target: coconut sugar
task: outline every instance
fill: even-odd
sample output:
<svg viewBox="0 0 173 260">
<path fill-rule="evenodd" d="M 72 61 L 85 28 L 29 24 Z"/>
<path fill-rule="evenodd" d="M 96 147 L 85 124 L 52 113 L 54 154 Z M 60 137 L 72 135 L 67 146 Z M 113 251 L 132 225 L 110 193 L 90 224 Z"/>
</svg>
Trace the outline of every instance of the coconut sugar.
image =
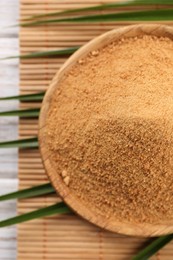
<svg viewBox="0 0 173 260">
<path fill-rule="evenodd" d="M 122 221 L 157 223 L 173 219 L 173 43 L 169 38 L 163 37 L 159 38 L 145 35 L 140 37 L 124 39 L 111 43 L 103 48 L 92 52 L 86 57 L 81 59 L 61 81 L 58 86 L 50 107 L 46 126 L 47 132 L 47 143 L 51 156 L 51 161 L 57 172 L 75 195 L 89 208 L 96 213 L 100 214 L 106 218 L 112 217 Z"/>
</svg>

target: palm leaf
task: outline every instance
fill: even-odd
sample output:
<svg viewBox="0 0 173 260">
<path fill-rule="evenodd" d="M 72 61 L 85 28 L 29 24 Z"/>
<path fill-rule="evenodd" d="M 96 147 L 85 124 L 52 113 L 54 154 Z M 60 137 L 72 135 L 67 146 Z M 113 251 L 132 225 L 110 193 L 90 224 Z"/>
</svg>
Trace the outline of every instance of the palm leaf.
<svg viewBox="0 0 173 260">
<path fill-rule="evenodd" d="M 133 2 L 137 3 L 135 4 L 137 5 L 141 5 L 139 4 L 144 5 L 173 5 L 173 4 L 172 0 L 137 0 Z"/>
<path fill-rule="evenodd" d="M 91 15 L 76 17 L 57 19 L 45 20 L 30 22 L 26 23 L 22 23 L 21 26 L 34 26 L 46 24 L 69 22 L 101 22 L 118 21 L 116 22 L 125 21 L 168 21 L 173 19 L 173 9 L 160 9 L 162 10 L 157 10 L 137 11 L 133 11 L 135 12 L 130 11 L 126 12 L 118 13 L 105 14 Z"/>
<path fill-rule="evenodd" d="M 69 55 L 74 53 L 79 47 L 70 47 L 72 48 L 67 48 L 59 50 L 54 50 L 38 52 L 35 52 L 24 55 L 15 56 L 11 56 L 3 58 L 0 59 L 1 60 L 12 59 L 16 58 L 25 59 L 37 58 L 48 57 L 55 57 Z"/>
<path fill-rule="evenodd" d="M 31 138 L 25 139 L 16 140 L 5 142 L 0 142 L 0 148 L 38 148 L 38 140 L 36 136 L 35 138 Z"/>
<path fill-rule="evenodd" d="M 163 236 L 159 238 L 158 238 L 155 240 L 149 245 L 144 249 L 137 254 L 137 255 L 132 258 L 132 260 L 146 260 L 150 258 L 152 256 L 163 247 L 173 239 L 173 234 L 167 236 Z"/>
<path fill-rule="evenodd" d="M 80 8 L 65 10 L 66 11 L 52 12 L 53 13 L 35 15 L 31 16 L 28 18 L 22 19 L 25 20 L 29 20 L 42 18 L 47 17 L 58 16 L 65 15 L 71 13 L 76 13 L 90 11 L 108 10 L 114 8 L 128 7 L 138 5 L 173 5 L 173 4 L 172 0 L 136 0 L 132 1 L 127 1 L 114 3 L 97 5 L 96 6 Z"/>
<path fill-rule="evenodd" d="M 53 193 L 55 193 L 55 191 L 51 184 L 49 183 L 48 183 L 41 185 L 32 187 L 32 188 L 25 189 L 21 190 L 11 193 L 0 196 L 0 201 L 10 200 L 15 199 L 21 199 L 30 198 L 38 196 L 45 195 Z"/>
<path fill-rule="evenodd" d="M 30 109 L 16 110 L 1 112 L 0 111 L 0 116 L 12 116 L 27 117 L 38 117 L 39 115 L 40 109 L 38 108 L 33 108 L 35 109 Z"/>
<path fill-rule="evenodd" d="M 11 100 L 18 100 L 27 102 L 30 101 L 42 101 L 45 94 L 45 92 L 40 92 L 35 94 L 21 95 L 14 96 L 4 97 L 0 98 L 0 101 Z"/>
<path fill-rule="evenodd" d="M 18 216 L 11 218 L 6 220 L 0 221 L 0 228 L 4 227 L 21 223 L 38 218 L 45 217 L 53 215 L 58 214 L 70 213 L 72 211 L 62 202 L 57 204 L 56 204 L 43 208 Z"/>
</svg>

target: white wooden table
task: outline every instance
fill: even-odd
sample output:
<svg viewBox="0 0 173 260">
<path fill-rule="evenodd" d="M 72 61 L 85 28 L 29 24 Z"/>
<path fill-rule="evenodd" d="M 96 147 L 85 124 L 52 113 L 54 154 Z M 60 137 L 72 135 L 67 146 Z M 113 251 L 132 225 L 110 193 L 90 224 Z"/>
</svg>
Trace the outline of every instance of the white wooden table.
<svg viewBox="0 0 173 260">
<path fill-rule="evenodd" d="M 19 0 L 0 0 L 0 58 L 11 55 L 17 55 L 19 51 L 18 44 L 18 28 L 6 28 L 10 25 L 16 24 L 19 14 Z M 7 193 L 16 190 L 18 185 L 17 176 L 17 149 L 0 149 L 0 194 Z M 18 92 L 19 75 L 18 68 L 18 60 L 13 60 L 0 61 L 0 96 L 16 95 Z M 12 260 L 16 259 L 16 228 L 14 227 L 0 229 L 0 260 Z M 17 133 L 18 119 L 11 117 L 6 118 L 1 117 L 0 120 L 0 141 L 16 139 L 18 134 Z M 16 201 L 11 201 L 9 202 L 0 203 L 0 220 L 3 219 L 8 218 L 16 214 Z M 0 102 L 0 111 L 10 110 L 18 107 L 18 103 L 13 101 Z"/>
</svg>

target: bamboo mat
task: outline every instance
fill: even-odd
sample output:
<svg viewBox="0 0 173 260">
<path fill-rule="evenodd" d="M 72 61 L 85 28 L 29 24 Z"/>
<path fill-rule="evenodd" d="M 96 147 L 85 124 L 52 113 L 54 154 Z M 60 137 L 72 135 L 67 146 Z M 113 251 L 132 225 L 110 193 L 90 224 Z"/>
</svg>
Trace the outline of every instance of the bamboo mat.
<svg viewBox="0 0 173 260">
<path fill-rule="evenodd" d="M 38 219 L 19 225 L 18 230 L 18 260 L 65 260 L 69 259 L 82 260 L 127 260 L 141 248 L 145 245 L 148 239 L 123 236 L 104 231 L 75 215 L 62 215 Z M 110 23 L 82 24 L 64 24 L 36 27 L 22 28 L 20 32 L 20 46 L 21 54 L 38 51 L 49 50 L 81 45 L 98 35 L 113 28 L 128 24 L 129 23 Z M 64 62 L 66 58 L 40 58 L 36 59 L 21 60 L 20 65 L 20 93 L 23 94 L 33 93 L 46 90 L 51 80 L 54 75 Z M 19 150 L 19 172 L 20 188 L 25 188 L 44 183 L 48 181 L 44 170 L 42 164 L 39 151 L 35 149 Z M 20 11 L 21 9 L 21 19 L 34 14 L 44 13 L 72 8 L 77 8 L 116 1 L 82 0 L 21 0 Z M 46 196 L 41 198 L 21 200 L 18 204 L 18 210 L 19 214 L 24 213 L 53 204 L 61 199 L 56 196 Z M 33 137 L 37 135 L 38 123 L 38 119 L 20 119 L 19 132 L 21 138 Z M 173 243 L 172 242 L 151 259 L 160 260 L 173 260 Z M 40 107 L 40 103 L 27 103 L 21 102 L 21 108 Z M 103 11 L 98 12 L 103 14 Z"/>
</svg>

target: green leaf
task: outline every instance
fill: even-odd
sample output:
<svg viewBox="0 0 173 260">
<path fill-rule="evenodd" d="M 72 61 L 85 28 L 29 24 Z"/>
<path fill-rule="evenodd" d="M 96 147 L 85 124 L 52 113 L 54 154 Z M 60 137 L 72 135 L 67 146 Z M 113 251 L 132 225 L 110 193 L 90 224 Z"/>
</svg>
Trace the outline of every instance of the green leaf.
<svg viewBox="0 0 173 260">
<path fill-rule="evenodd" d="M 134 3 L 141 5 L 139 4 L 146 5 L 173 5 L 173 4 L 172 0 L 137 0 L 133 2 L 136 2 Z"/>
<path fill-rule="evenodd" d="M 58 16 L 65 15 L 71 13 L 76 13 L 90 11 L 108 10 L 113 8 L 114 10 L 115 8 L 128 7 L 138 5 L 173 5 L 173 4 L 172 0 L 136 0 L 134 1 L 126 1 L 114 3 L 97 5 L 95 6 L 81 8 L 65 10 L 66 11 L 47 13 L 49 14 L 43 14 L 30 16 L 29 18 L 24 19 L 22 19 L 26 21 L 27 20 L 37 19 L 47 17 Z"/>
<path fill-rule="evenodd" d="M 66 49 L 57 50 L 45 51 L 39 52 L 35 52 L 24 55 L 15 56 L 11 56 L 3 58 L 0 59 L 1 60 L 11 59 L 15 58 L 26 59 L 36 58 L 51 57 L 55 57 L 69 55 L 75 52 L 79 47 L 78 45 L 78 47 L 64 48 Z"/>
<path fill-rule="evenodd" d="M 40 109 L 38 108 L 34 108 L 36 109 L 30 109 L 16 110 L 10 111 L 0 112 L 0 116 L 12 116 L 27 117 L 38 117 L 39 115 Z"/>
<path fill-rule="evenodd" d="M 14 199 L 21 199 L 30 198 L 38 196 L 45 195 L 53 193 L 55 193 L 55 191 L 51 184 L 49 183 L 48 183 L 41 185 L 32 187 L 27 189 L 20 190 L 15 192 L 3 195 L 0 196 L 0 201 L 2 201 Z"/>
<path fill-rule="evenodd" d="M 173 20 L 173 9 L 163 9 L 159 10 L 155 10 L 137 11 L 131 11 L 119 13 L 104 14 L 92 15 L 82 16 L 78 17 L 74 17 L 58 19 L 45 20 L 30 22 L 26 23 L 22 23 L 21 26 L 34 26 L 46 24 L 69 22 L 96 22 L 123 21 L 166 21 Z"/>
<path fill-rule="evenodd" d="M 5 142 L 0 142 L 0 148 L 38 148 L 38 140 L 36 136 L 35 138 L 31 138 L 25 139 L 16 140 Z"/>
<path fill-rule="evenodd" d="M 37 210 L 21 215 L 11 218 L 6 220 L 0 221 L 0 228 L 8 226 L 17 224 L 31 220 L 43 217 L 52 216 L 50 215 L 60 214 L 69 213 L 72 211 L 62 202 L 57 204 L 56 204 Z"/>
<path fill-rule="evenodd" d="M 137 255 L 132 258 L 132 260 L 146 260 L 150 258 L 152 256 L 168 243 L 173 239 L 173 234 L 170 235 L 164 236 L 163 236 L 156 239 L 149 245 L 144 249 L 137 254 Z"/>
<path fill-rule="evenodd" d="M 11 100 L 18 100 L 27 102 L 30 101 L 42 101 L 45 94 L 45 92 L 38 92 L 40 93 L 26 95 L 22 95 L 12 96 L 0 98 L 0 101 Z"/>
</svg>

